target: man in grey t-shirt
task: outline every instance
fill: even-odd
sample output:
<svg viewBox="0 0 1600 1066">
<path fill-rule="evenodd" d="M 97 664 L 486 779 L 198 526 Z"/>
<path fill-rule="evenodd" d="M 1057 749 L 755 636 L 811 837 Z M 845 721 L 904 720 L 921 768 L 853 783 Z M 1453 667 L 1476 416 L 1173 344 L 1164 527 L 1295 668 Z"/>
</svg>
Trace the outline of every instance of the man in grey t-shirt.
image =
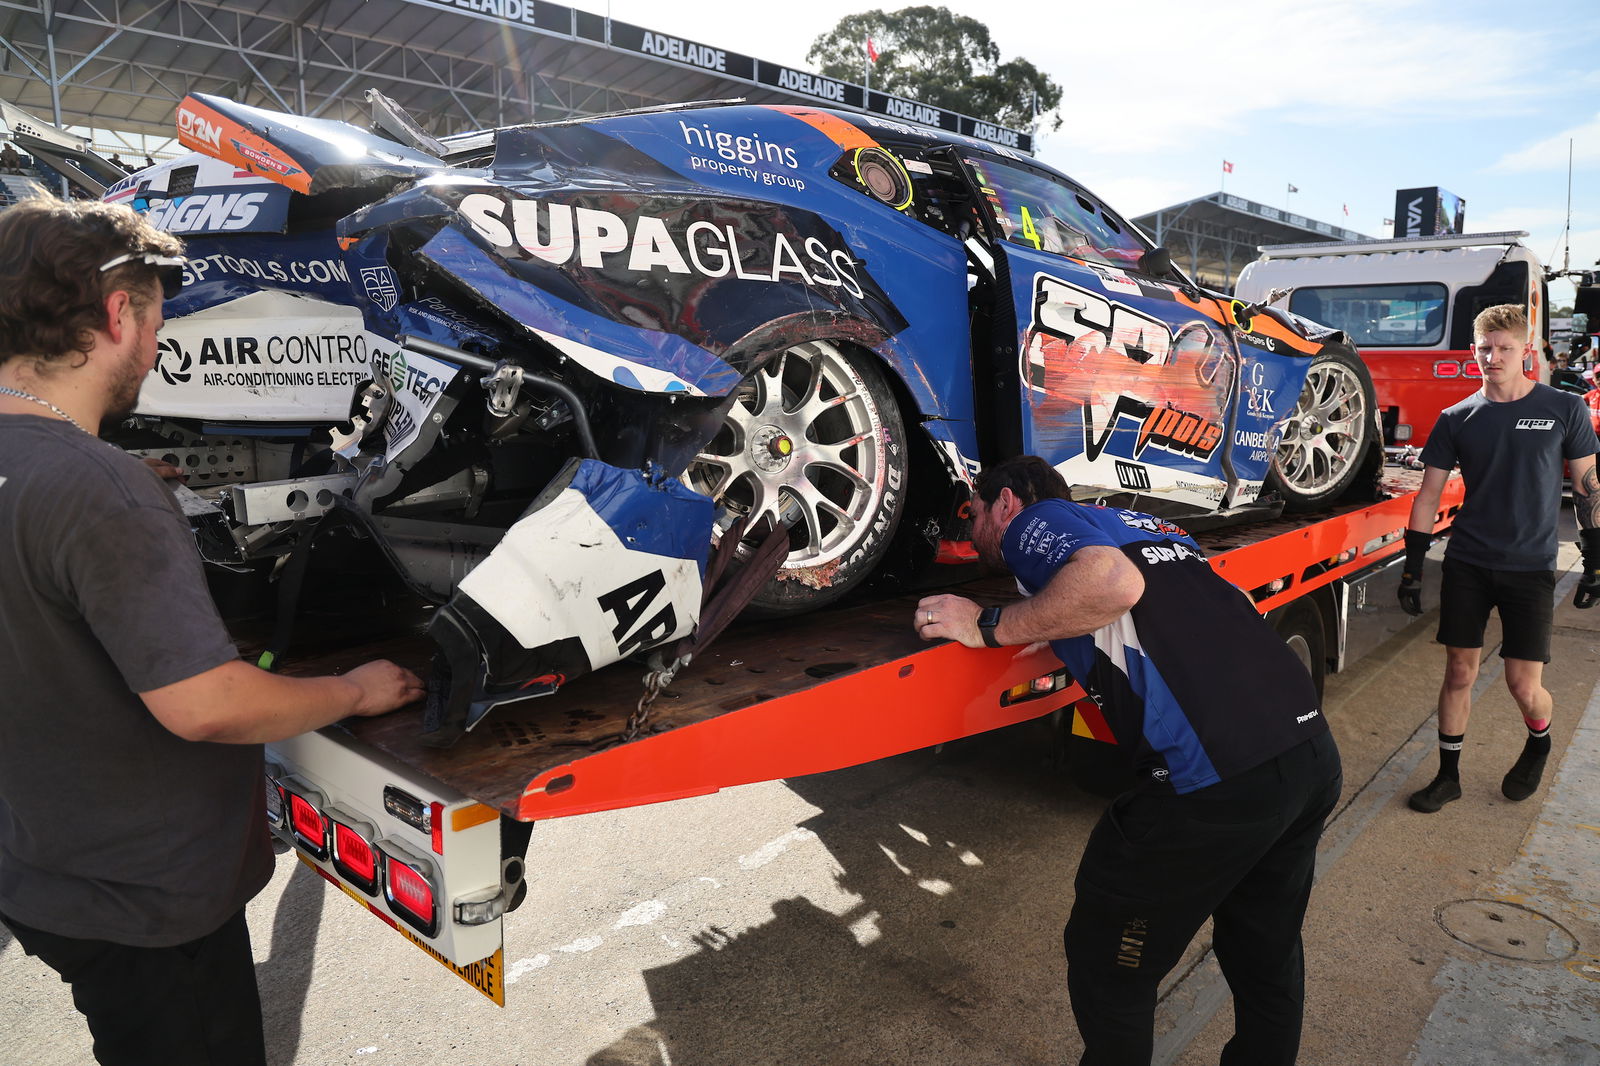
<svg viewBox="0 0 1600 1066">
<path fill-rule="evenodd" d="M 346 716 L 379 714 L 421 698 L 424 689 L 415 675 L 389 662 L 369 663 L 341 676 L 290 680 L 241 662 L 211 602 L 186 524 L 157 472 L 94 436 L 102 421 L 129 413 L 155 360 L 162 299 L 181 283 L 181 243 L 121 205 L 34 199 L 0 213 L 0 693 L 0 917 L 26 951 L 59 972 L 88 1022 L 100 1063 L 263 1063 L 263 1032 L 244 907 L 270 876 L 272 861 L 264 824 L 263 743 L 321 727 Z"/>
<path fill-rule="evenodd" d="M 1525 800 L 1537 790 L 1550 749 L 1551 697 L 1542 684 L 1542 671 L 1549 658 L 1563 459 L 1570 469 L 1584 564 L 1574 605 L 1589 608 L 1600 595 L 1600 489 L 1595 468 L 1596 438 L 1581 399 L 1526 378 L 1522 362 L 1533 355 L 1526 316 L 1519 305 L 1500 305 L 1483 310 L 1474 320 L 1474 349 L 1484 383 L 1481 390 L 1443 412 L 1421 453 L 1425 474 L 1406 531 L 1406 561 L 1399 591 L 1401 605 L 1410 613 L 1421 614 L 1421 572 L 1443 487 L 1451 469 L 1460 465 L 1466 497 L 1452 528 L 1443 568 L 1439 641 L 1446 646 L 1447 664 L 1438 704 L 1440 768 L 1434 780 L 1409 798 L 1411 808 L 1428 814 L 1461 797 L 1459 761 L 1489 613 L 1497 609 L 1501 620 L 1505 680 L 1530 733 L 1521 754 L 1502 780 L 1502 794 L 1513 800 Z"/>
</svg>

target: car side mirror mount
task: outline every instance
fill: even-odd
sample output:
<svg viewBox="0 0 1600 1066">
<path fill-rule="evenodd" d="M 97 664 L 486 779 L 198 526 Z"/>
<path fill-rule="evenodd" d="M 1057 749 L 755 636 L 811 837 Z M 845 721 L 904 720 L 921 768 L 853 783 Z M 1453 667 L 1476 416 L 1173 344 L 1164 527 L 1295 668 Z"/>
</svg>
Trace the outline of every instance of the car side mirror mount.
<svg viewBox="0 0 1600 1066">
<path fill-rule="evenodd" d="M 1169 250 L 1163 246 L 1156 246 L 1143 253 L 1137 263 L 1137 269 L 1142 273 L 1158 279 L 1170 279 L 1184 295 L 1192 299 L 1198 299 L 1199 295 L 1198 289 L 1176 268 Z"/>
</svg>

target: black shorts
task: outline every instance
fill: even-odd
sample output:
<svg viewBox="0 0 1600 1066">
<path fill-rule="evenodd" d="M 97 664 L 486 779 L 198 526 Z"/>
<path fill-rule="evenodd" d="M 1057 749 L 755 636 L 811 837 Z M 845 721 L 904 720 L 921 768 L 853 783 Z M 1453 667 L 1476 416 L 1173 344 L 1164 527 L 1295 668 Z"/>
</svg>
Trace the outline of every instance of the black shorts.
<svg viewBox="0 0 1600 1066">
<path fill-rule="evenodd" d="M 1556 572 L 1493 570 L 1445 558 L 1442 569 L 1438 642 L 1450 647 L 1483 648 L 1485 629 L 1491 609 L 1498 609 L 1502 627 L 1501 657 L 1549 663 Z"/>
</svg>

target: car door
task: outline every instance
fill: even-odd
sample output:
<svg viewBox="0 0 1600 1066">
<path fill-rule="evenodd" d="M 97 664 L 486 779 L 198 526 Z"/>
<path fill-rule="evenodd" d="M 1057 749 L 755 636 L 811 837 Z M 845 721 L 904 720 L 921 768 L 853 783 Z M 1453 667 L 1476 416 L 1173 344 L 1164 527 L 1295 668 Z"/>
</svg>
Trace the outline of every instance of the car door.
<svg viewBox="0 0 1600 1066">
<path fill-rule="evenodd" d="M 1239 354 L 1219 301 L 1141 272 L 1139 263 L 1151 244 L 1100 201 L 1061 177 L 1024 162 L 964 151 L 964 169 L 989 223 L 998 299 L 1011 299 L 1016 333 L 1023 448 L 1055 464 L 1080 497 L 1110 497 L 1167 515 L 1208 512 L 1226 505 L 1235 480 L 1230 466 L 1231 426 L 1239 389 Z"/>
</svg>

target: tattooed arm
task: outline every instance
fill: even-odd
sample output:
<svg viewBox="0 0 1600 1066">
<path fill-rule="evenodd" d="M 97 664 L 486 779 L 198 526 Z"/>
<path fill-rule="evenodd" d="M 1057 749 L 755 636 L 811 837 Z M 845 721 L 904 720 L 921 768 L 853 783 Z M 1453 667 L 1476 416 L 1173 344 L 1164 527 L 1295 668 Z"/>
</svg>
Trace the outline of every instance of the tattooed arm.
<svg viewBox="0 0 1600 1066">
<path fill-rule="evenodd" d="M 1569 461 L 1575 511 L 1580 530 L 1600 528 L 1600 472 L 1597 468 L 1595 455 Z"/>
<path fill-rule="evenodd" d="M 1588 608 L 1600 601 L 1600 474 L 1597 474 L 1595 455 L 1569 461 L 1575 511 L 1579 527 L 1579 546 L 1582 556 L 1578 583 L 1574 595 L 1574 606 L 1580 609 Z"/>
</svg>

